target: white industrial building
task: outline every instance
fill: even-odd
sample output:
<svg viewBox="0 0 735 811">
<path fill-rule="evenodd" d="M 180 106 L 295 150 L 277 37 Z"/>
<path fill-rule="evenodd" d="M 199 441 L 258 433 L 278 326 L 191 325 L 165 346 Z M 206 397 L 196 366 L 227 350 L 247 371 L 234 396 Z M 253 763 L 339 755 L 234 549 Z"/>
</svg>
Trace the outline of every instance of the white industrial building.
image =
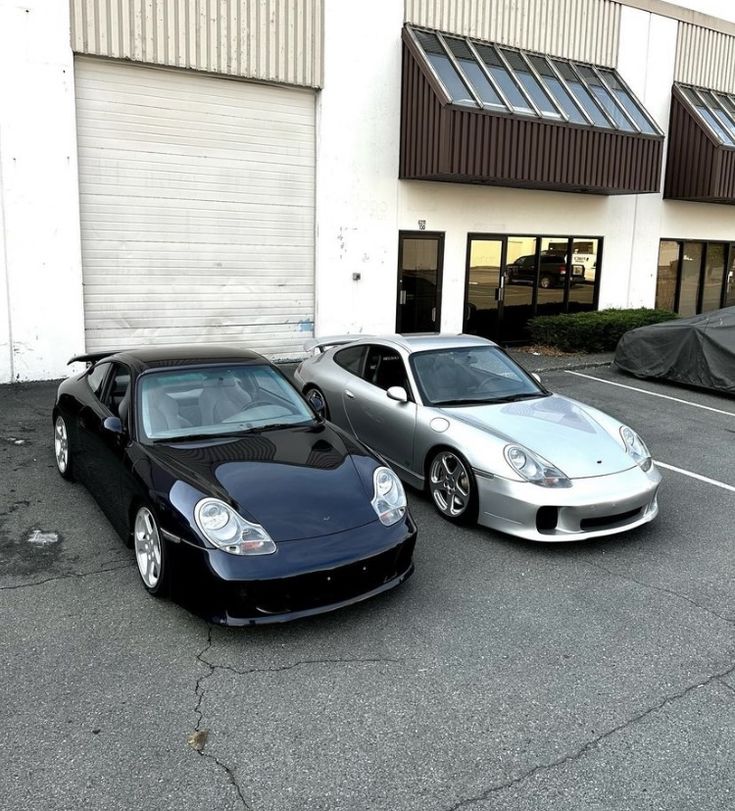
<svg viewBox="0 0 735 811">
<path fill-rule="evenodd" d="M 238 341 L 275 358 L 296 357 L 313 333 L 470 330 L 504 341 L 523 340 L 525 322 L 534 313 L 660 304 L 687 314 L 735 303 L 735 11 L 729 0 L 404 0 L 70 0 L 0 1 L 0 382 L 61 377 L 72 353 L 153 343 Z"/>
</svg>

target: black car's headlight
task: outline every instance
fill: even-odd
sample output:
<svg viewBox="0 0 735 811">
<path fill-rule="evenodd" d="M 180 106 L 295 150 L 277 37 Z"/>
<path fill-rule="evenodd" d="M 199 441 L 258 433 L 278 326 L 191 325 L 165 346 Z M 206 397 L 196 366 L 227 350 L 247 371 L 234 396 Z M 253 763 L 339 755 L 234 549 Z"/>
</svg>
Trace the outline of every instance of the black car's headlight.
<svg viewBox="0 0 735 811">
<path fill-rule="evenodd" d="M 528 481 L 543 487 L 562 488 L 572 487 L 572 483 L 567 476 L 556 467 L 538 455 L 519 445 L 507 445 L 504 450 L 505 457 L 510 466 L 521 476 Z"/>
<path fill-rule="evenodd" d="M 404 516 L 407 508 L 407 502 L 405 492 L 401 482 L 394 472 L 386 467 L 377 467 L 373 474 L 373 480 L 374 494 L 371 503 L 381 522 L 387 526 L 393 525 Z"/>
<path fill-rule="evenodd" d="M 205 537 L 218 548 L 235 555 L 262 555 L 271 554 L 276 551 L 276 545 L 262 526 L 249 522 L 223 501 L 213 498 L 204 498 L 197 503 L 194 510 L 196 524 Z"/>
<path fill-rule="evenodd" d="M 651 455 L 642 439 L 632 429 L 624 425 L 620 429 L 620 433 L 624 443 L 627 452 L 644 472 L 650 470 L 652 463 Z"/>
</svg>

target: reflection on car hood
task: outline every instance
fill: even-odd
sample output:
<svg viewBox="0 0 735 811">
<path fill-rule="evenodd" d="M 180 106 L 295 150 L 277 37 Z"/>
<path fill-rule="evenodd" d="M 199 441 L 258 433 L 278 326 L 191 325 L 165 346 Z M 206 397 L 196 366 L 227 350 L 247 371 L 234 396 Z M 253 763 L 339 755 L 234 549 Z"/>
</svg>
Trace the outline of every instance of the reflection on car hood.
<svg viewBox="0 0 735 811">
<path fill-rule="evenodd" d="M 634 463 L 619 441 L 614 438 L 578 404 L 562 396 L 552 396 L 509 403 L 465 406 L 439 409 L 447 418 L 461 421 L 485 432 L 489 431 L 505 441 L 520 444 L 537 453 L 559 468 L 571 479 L 611 474 L 634 467 Z"/>
<path fill-rule="evenodd" d="M 295 540 L 327 535 L 365 525 L 378 519 L 370 503 L 372 493 L 360 477 L 352 455 L 365 456 L 364 451 L 327 425 L 321 424 L 313 427 L 281 429 L 233 438 L 156 445 L 149 449 L 151 456 L 175 475 L 210 495 L 232 501 L 245 517 L 262 524 L 275 541 Z"/>
</svg>

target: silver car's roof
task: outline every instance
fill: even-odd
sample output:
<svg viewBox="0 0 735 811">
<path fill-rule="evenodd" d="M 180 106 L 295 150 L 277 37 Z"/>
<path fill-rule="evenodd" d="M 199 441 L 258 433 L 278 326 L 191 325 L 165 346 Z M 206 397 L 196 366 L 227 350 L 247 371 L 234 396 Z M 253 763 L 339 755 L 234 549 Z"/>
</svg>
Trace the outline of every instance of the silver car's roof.
<svg viewBox="0 0 735 811">
<path fill-rule="evenodd" d="M 320 339 L 316 338 L 307 344 L 309 350 L 313 346 L 323 346 L 327 349 L 337 345 L 343 346 L 348 343 L 366 343 L 379 342 L 391 344 L 409 353 L 435 349 L 485 345 L 498 346 L 494 342 L 478 336 L 462 334 L 455 334 L 417 333 L 408 335 L 393 334 L 377 335 L 332 336 Z"/>
</svg>

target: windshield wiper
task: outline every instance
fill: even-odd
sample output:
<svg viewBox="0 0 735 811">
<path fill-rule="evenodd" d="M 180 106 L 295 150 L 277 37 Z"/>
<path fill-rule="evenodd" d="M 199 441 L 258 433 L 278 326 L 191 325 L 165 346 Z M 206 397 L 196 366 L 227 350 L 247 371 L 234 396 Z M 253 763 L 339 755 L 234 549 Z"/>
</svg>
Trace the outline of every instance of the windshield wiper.
<svg viewBox="0 0 735 811">
<path fill-rule="evenodd" d="M 536 393 L 527 393 L 508 395 L 499 397 L 478 399 L 457 399 L 438 401 L 433 403 L 434 406 L 461 405 L 494 404 L 512 402 L 520 400 L 539 398 L 550 396 L 548 393 L 540 392 Z"/>
</svg>

